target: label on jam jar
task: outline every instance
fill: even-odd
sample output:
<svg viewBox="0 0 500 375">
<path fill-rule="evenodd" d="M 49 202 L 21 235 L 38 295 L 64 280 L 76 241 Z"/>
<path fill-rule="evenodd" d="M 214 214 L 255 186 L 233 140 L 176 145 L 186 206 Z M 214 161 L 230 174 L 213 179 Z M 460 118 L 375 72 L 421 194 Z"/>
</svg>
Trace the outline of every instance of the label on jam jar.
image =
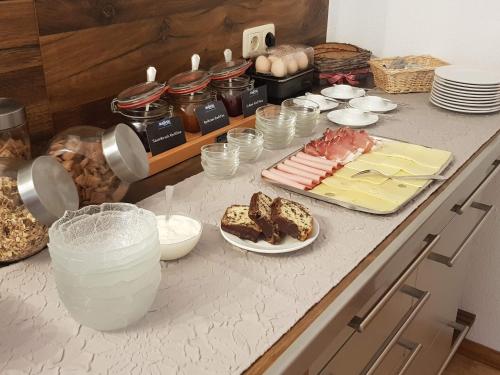
<svg viewBox="0 0 500 375">
<path fill-rule="evenodd" d="M 241 96 L 242 104 L 243 116 L 246 117 L 254 115 L 257 109 L 258 108 L 267 104 L 268 104 L 267 91 L 267 87 L 268 86 L 265 85 L 243 92 Z"/>
<path fill-rule="evenodd" d="M 195 110 L 195 114 L 198 120 L 201 130 L 202 135 L 204 135 L 211 132 L 226 126 L 229 125 L 229 118 L 228 114 L 224 105 L 221 101 L 214 101 L 198 107 Z"/>
<path fill-rule="evenodd" d="M 147 137 L 151 152 L 153 156 L 157 155 L 182 144 L 186 143 L 183 123 L 181 117 L 170 117 L 168 118 L 164 118 L 157 122 L 149 124 L 146 129 Z"/>
</svg>

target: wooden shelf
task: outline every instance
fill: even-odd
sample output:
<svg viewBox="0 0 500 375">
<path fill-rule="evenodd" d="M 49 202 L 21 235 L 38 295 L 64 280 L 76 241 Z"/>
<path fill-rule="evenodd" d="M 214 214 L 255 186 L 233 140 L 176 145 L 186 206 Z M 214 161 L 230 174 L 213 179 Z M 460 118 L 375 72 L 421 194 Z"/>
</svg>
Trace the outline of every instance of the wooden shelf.
<svg viewBox="0 0 500 375">
<path fill-rule="evenodd" d="M 225 127 L 204 135 L 200 133 L 190 133 L 186 132 L 186 143 L 155 156 L 149 155 L 148 157 L 150 169 L 149 175 L 151 176 L 193 157 L 200 154 L 200 150 L 203 145 L 216 142 L 217 137 L 226 133 L 231 129 L 241 127 L 255 127 L 255 116 L 245 117 L 239 116 L 230 118 L 230 124 Z"/>
</svg>

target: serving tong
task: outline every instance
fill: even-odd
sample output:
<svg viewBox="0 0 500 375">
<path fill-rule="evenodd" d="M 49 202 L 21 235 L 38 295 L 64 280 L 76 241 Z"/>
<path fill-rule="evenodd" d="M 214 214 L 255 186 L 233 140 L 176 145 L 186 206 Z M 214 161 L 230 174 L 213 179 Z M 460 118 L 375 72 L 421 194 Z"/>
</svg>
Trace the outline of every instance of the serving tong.
<svg viewBox="0 0 500 375">
<path fill-rule="evenodd" d="M 439 174 L 425 175 L 415 175 L 401 176 L 387 175 L 380 171 L 373 169 L 367 169 L 358 172 L 352 175 L 351 178 L 356 178 L 364 175 L 371 174 L 376 174 L 390 179 L 405 180 L 446 180 L 449 178 Z"/>
</svg>

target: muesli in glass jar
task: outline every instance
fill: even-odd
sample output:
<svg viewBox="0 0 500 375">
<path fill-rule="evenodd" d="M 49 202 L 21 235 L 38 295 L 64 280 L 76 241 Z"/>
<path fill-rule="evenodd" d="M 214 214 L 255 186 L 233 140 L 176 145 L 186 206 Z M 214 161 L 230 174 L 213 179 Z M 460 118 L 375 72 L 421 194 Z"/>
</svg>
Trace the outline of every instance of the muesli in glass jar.
<svg viewBox="0 0 500 375">
<path fill-rule="evenodd" d="M 149 168 L 146 152 L 139 138 L 134 131 L 124 124 L 119 124 L 112 128 L 107 130 L 95 127 L 85 126 L 69 128 L 56 136 L 50 143 L 47 154 L 59 161 L 72 177 L 77 187 L 80 199 L 80 205 L 100 204 L 106 202 L 120 202 L 127 192 L 131 183 L 141 180 L 148 176 Z"/>
<path fill-rule="evenodd" d="M 25 109 L 23 105 L 13 99 L 7 98 L 0 98 L 0 157 L 7 158 L 29 160 L 31 156 L 31 150 Z"/>
</svg>

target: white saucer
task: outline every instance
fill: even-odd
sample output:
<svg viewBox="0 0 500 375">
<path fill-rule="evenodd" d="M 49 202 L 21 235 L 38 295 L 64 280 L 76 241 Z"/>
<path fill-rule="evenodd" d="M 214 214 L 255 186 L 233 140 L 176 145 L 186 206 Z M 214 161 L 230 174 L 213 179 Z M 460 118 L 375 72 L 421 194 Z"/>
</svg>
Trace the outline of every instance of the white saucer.
<svg viewBox="0 0 500 375">
<path fill-rule="evenodd" d="M 320 230 L 319 224 L 317 220 L 313 218 L 313 229 L 309 238 L 304 241 L 300 241 L 289 236 L 285 236 L 281 243 L 277 244 L 271 244 L 262 239 L 257 242 L 253 242 L 248 240 L 244 240 L 232 234 L 226 232 L 220 229 L 223 238 L 231 244 L 235 246 L 252 252 L 268 254 L 276 254 L 292 252 L 299 250 L 313 243 L 318 237 Z"/>
<path fill-rule="evenodd" d="M 353 92 L 349 94 L 344 92 L 337 87 L 338 86 L 346 86 L 344 85 L 335 85 L 321 90 L 321 94 L 327 97 L 343 100 L 347 100 L 360 97 L 365 95 L 365 90 L 361 88 L 353 87 L 352 88 Z"/>
<path fill-rule="evenodd" d="M 370 102 L 370 96 L 365 96 L 363 97 L 356 98 L 349 100 L 349 104 L 351 107 L 360 109 L 364 111 L 379 112 L 381 113 L 386 112 L 393 110 L 397 108 L 397 104 L 387 99 L 383 99 L 382 106 L 374 105 Z"/>
<path fill-rule="evenodd" d="M 353 112 L 351 111 L 355 108 L 347 108 L 345 109 L 335 110 L 328 113 L 327 118 L 334 123 L 355 128 L 368 126 L 376 123 L 379 119 L 378 115 L 369 112 L 365 112 L 362 119 L 354 119 L 349 116 L 349 112 Z"/>
<path fill-rule="evenodd" d="M 320 112 L 331 110 L 337 107 L 340 103 L 334 101 L 322 95 L 316 94 L 305 94 L 307 95 L 297 97 L 297 98 L 302 99 L 307 99 L 313 101 L 319 105 L 320 107 Z"/>
</svg>

